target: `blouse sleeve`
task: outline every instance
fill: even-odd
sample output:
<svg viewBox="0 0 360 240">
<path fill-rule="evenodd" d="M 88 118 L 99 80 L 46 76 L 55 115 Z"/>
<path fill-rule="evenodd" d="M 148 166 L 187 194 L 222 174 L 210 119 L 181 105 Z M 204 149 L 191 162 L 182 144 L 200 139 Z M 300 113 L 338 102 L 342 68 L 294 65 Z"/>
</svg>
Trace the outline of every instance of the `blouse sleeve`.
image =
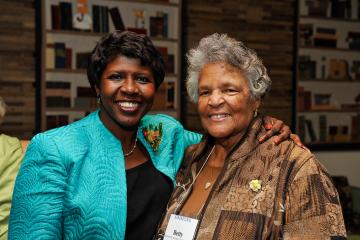
<svg viewBox="0 0 360 240">
<path fill-rule="evenodd" d="M 57 146 L 47 135 L 38 134 L 31 142 L 26 153 L 24 160 L 19 172 L 15 185 L 9 225 L 9 239 L 50 239 L 54 240 L 62 238 L 62 219 L 64 193 L 66 186 L 67 176 L 67 172 L 59 153 Z"/>
<path fill-rule="evenodd" d="M 7 234 L 8 224 L 11 204 L 13 189 L 16 177 L 22 161 L 23 155 L 20 143 L 18 139 L 11 137 L 3 136 L 0 145 L 0 208 L 0 239 L 3 239 Z"/>
<path fill-rule="evenodd" d="M 312 156 L 305 161 L 299 169 L 290 185 L 286 195 L 285 208 L 284 239 L 346 239 L 346 232 L 343 219 L 341 207 L 338 195 L 329 175 L 321 164 Z"/>
</svg>

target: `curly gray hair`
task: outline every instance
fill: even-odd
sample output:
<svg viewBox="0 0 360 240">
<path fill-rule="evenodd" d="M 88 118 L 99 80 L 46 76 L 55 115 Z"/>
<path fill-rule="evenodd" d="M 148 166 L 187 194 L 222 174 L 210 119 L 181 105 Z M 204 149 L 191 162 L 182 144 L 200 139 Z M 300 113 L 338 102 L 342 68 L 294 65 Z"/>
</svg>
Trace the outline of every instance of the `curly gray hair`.
<svg viewBox="0 0 360 240">
<path fill-rule="evenodd" d="M 198 80 L 203 67 L 208 63 L 219 62 L 225 62 L 233 66 L 243 72 L 249 83 L 252 97 L 257 100 L 262 98 L 270 89 L 271 84 L 271 80 L 267 73 L 267 69 L 263 64 L 261 59 L 257 55 L 255 51 L 245 46 L 243 42 L 233 39 L 224 34 L 213 33 L 212 35 L 202 38 L 196 48 L 191 49 L 187 55 L 189 65 L 188 76 L 186 82 L 187 91 L 192 101 L 197 103 L 198 97 Z"/>
<path fill-rule="evenodd" d="M 2 97 L 0 95 L 0 125 L 3 121 L 3 119 L 5 115 L 6 111 L 6 105 Z"/>
</svg>

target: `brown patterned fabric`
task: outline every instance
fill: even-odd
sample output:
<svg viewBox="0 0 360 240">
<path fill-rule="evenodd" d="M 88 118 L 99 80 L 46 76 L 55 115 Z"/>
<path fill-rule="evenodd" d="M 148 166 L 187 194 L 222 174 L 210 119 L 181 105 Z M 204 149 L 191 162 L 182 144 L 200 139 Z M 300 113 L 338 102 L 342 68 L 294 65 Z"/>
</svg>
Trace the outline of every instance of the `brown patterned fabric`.
<svg viewBox="0 0 360 240">
<path fill-rule="evenodd" d="M 245 137 L 235 146 L 226 159 L 224 167 L 211 192 L 204 208 L 198 219 L 201 219 L 196 238 L 200 240 L 219 239 L 229 240 L 254 239 L 346 239 L 346 232 L 338 196 L 328 174 L 324 168 L 316 159 L 314 155 L 297 146 L 291 141 L 285 141 L 276 146 L 271 139 L 262 144 L 258 144 L 258 139 L 265 133 L 260 116 L 251 125 Z M 191 146 L 186 152 L 183 165 L 177 177 L 177 185 L 170 199 L 167 210 L 160 225 L 155 239 L 162 239 L 171 213 L 178 213 L 186 200 L 185 192 L 202 164 L 213 144 L 211 137 L 205 137 L 201 143 Z M 248 183 L 253 180 L 262 180 L 261 189 L 256 193 Z"/>
</svg>

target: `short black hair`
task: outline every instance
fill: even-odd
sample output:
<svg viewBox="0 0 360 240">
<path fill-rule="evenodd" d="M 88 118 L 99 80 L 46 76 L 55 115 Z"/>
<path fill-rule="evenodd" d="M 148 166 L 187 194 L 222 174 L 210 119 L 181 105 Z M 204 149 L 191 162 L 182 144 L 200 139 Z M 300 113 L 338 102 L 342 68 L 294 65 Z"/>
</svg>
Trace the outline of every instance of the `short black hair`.
<svg viewBox="0 0 360 240">
<path fill-rule="evenodd" d="M 142 66 L 150 67 L 155 81 L 156 89 L 160 86 L 164 79 L 165 75 L 165 66 L 164 61 L 160 53 L 149 38 L 147 36 L 128 31 L 114 31 L 100 39 L 90 54 L 87 71 L 88 80 L 92 88 L 99 87 L 102 75 L 108 63 L 114 60 L 116 57 L 123 56 L 128 58 L 139 59 Z"/>
</svg>

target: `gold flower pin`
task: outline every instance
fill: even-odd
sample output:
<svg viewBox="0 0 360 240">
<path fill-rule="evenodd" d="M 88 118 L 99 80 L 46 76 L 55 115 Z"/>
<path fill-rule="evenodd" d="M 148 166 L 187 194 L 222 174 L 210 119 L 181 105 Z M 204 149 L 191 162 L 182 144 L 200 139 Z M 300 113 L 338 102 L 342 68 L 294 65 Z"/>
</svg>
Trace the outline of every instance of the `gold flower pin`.
<svg viewBox="0 0 360 240">
<path fill-rule="evenodd" d="M 261 188 L 261 185 L 262 181 L 257 179 L 253 180 L 252 179 L 249 183 L 249 185 L 250 189 L 254 191 L 254 192 L 258 192 Z"/>
</svg>

